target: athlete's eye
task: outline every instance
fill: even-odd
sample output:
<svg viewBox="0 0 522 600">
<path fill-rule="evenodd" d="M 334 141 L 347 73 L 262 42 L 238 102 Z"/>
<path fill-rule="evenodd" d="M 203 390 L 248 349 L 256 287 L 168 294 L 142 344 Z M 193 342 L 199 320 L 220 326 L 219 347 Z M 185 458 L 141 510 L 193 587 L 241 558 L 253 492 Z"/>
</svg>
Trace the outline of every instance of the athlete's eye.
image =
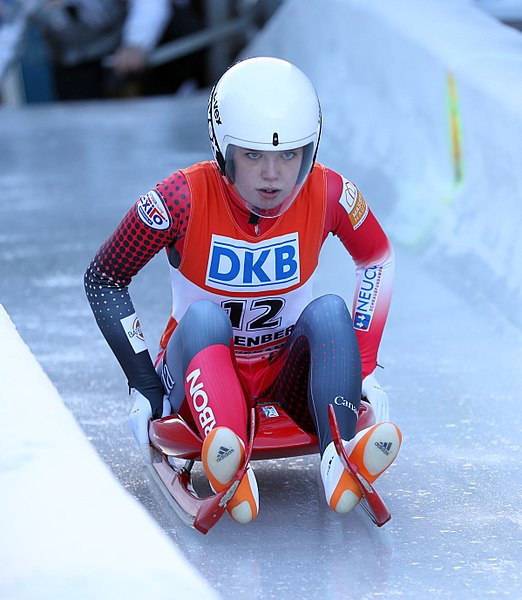
<svg viewBox="0 0 522 600">
<path fill-rule="evenodd" d="M 261 153 L 253 151 L 249 151 L 251 152 L 247 152 L 246 155 L 249 159 L 253 160 L 257 160 L 261 157 Z"/>
<path fill-rule="evenodd" d="M 296 152 L 294 151 L 286 151 L 281 153 L 282 158 L 286 160 L 290 160 L 294 158 L 296 156 Z"/>
</svg>

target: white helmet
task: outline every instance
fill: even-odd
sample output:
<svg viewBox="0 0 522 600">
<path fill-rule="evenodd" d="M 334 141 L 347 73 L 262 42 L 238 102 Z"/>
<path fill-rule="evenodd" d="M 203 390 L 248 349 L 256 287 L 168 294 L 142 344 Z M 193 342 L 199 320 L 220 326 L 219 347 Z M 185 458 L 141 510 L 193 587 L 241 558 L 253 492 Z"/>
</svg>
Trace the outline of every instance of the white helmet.
<svg viewBox="0 0 522 600">
<path fill-rule="evenodd" d="M 228 69 L 213 88 L 209 98 L 208 111 L 209 134 L 215 159 L 225 180 L 238 199 L 253 213 L 262 217 L 278 217 L 291 205 L 304 183 L 314 164 L 320 138 L 322 121 L 320 105 L 315 89 L 309 79 L 295 66 L 281 59 L 266 57 L 244 59 Z M 293 183 L 272 202 L 260 200 L 256 195 L 250 195 L 241 189 L 236 179 L 234 152 L 236 148 L 258 152 L 248 154 L 256 157 L 275 152 L 289 159 L 297 148 L 300 159 Z M 276 191 L 266 188 L 265 197 L 270 192 Z"/>
</svg>

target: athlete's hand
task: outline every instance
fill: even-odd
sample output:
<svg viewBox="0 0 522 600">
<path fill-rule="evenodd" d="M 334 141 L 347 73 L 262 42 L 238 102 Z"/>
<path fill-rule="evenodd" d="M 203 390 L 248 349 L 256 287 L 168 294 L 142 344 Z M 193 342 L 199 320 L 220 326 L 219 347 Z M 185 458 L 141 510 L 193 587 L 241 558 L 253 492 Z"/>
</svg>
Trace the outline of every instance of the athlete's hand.
<svg viewBox="0 0 522 600">
<path fill-rule="evenodd" d="M 142 456 L 146 463 L 150 464 L 154 461 L 155 453 L 153 448 L 150 443 L 148 430 L 150 421 L 152 418 L 152 410 L 150 402 L 138 391 L 133 389 L 130 394 L 134 397 L 134 403 L 128 418 L 128 423 L 141 452 Z M 163 405 L 163 410 L 162 417 L 170 414 L 171 408 L 169 401 L 164 398 Z"/>
<path fill-rule="evenodd" d="M 387 393 L 382 388 L 375 377 L 373 373 L 364 378 L 362 385 L 362 395 L 373 407 L 377 424 L 378 423 L 383 422 L 388 422 L 390 418 L 389 409 L 389 402 Z"/>
</svg>

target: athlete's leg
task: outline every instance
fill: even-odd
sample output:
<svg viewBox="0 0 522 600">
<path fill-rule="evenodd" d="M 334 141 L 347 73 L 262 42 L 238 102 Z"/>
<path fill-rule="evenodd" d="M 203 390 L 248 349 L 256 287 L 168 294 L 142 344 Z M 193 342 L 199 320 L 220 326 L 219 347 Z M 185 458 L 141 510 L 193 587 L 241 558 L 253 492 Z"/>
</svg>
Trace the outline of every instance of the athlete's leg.
<svg viewBox="0 0 522 600">
<path fill-rule="evenodd" d="M 328 405 L 333 404 L 340 431 L 350 457 L 363 475 L 372 483 L 390 466 L 397 454 L 401 443 L 400 431 L 392 423 L 381 423 L 355 435 L 361 392 L 361 364 L 358 346 L 350 314 L 343 300 L 339 296 L 327 295 L 315 300 L 307 306 L 299 318 L 280 359 L 284 364 L 269 393 L 278 400 L 298 422 L 307 423 L 303 411 L 306 399 L 310 416 L 317 432 L 321 454 L 321 473 L 327 501 L 330 507 L 337 512 L 348 512 L 356 506 L 362 495 L 357 481 L 343 466 L 333 444 L 328 419 Z"/>
<path fill-rule="evenodd" d="M 226 312 L 213 302 L 204 300 L 193 303 L 188 309 L 173 333 L 159 367 L 163 383 L 174 411 L 178 413 L 185 398 L 200 433 L 204 438 L 215 425 L 230 427 L 246 444 L 247 411 L 243 391 L 236 372 L 231 351 L 232 328 L 230 320 Z"/>
<path fill-rule="evenodd" d="M 202 461 L 204 469 L 214 490 L 218 492 L 227 487 L 244 461 L 244 450 L 247 438 L 247 412 L 244 394 L 236 372 L 231 348 L 232 328 L 228 314 L 217 305 L 209 301 L 197 301 L 190 306 L 173 333 L 159 366 L 163 383 L 174 411 L 179 412 L 186 401 L 201 436 L 205 438 L 202 450 Z M 259 505 L 257 484 L 250 465 L 236 492 L 227 505 L 228 512 L 238 523 L 248 523 L 257 516 Z"/>
<path fill-rule="evenodd" d="M 349 441 L 355 434 L 361 394 L 361 360 L 351 317 L 343 299 L 335 295 L 326 295 L 312 301 L 301 314 L 282 354 L 283 365 L 278 376 L 266 393 L 279 402 L 301 425 L 311 418 L 318 436 L 321 454 L 332 440 L 328 419 L 328 405 L 333 404 L 342 438 Z"/>
</svg>

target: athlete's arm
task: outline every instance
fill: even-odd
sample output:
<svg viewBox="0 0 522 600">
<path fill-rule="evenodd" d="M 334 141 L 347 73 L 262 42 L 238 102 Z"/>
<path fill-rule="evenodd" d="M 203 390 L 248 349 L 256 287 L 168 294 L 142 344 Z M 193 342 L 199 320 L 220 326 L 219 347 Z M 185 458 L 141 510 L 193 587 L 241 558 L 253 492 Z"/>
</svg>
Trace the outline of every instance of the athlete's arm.
<svg viewBox="0 0 522 600">
<path fill-rule="evenodd" d="M 339 238 L 354 260 L 356 267 L 356 281 L 352 311 L 353 320 L 361 354 L 363 378 L 374 371 L 377 363 L 377 354 L 390 306 L 394 279 L 394 255 L 391 243 L 355 185 L 333 171 L 327 171 L 328 197 L 326 228 Z"/>
<path fill-rule="evenodd" d="M 115 231 L 98 250 L 87 270 L 84 279 L 86 294 L 99 327 L 125 373 L 130 386 L 136 389 L 148 399 L 151 404 L 154 418 L 161 416 L 164 391 L 149 354 L 128 289 L 132 279 L 162 248 L 169 247 L 175 253 L 176 244 L 183 236 L 189 212 L 190 200 L 185 178 L 180 172 L 176 172 L 146 195 L 141 197 L 129 211 Z"/>
</svg>

